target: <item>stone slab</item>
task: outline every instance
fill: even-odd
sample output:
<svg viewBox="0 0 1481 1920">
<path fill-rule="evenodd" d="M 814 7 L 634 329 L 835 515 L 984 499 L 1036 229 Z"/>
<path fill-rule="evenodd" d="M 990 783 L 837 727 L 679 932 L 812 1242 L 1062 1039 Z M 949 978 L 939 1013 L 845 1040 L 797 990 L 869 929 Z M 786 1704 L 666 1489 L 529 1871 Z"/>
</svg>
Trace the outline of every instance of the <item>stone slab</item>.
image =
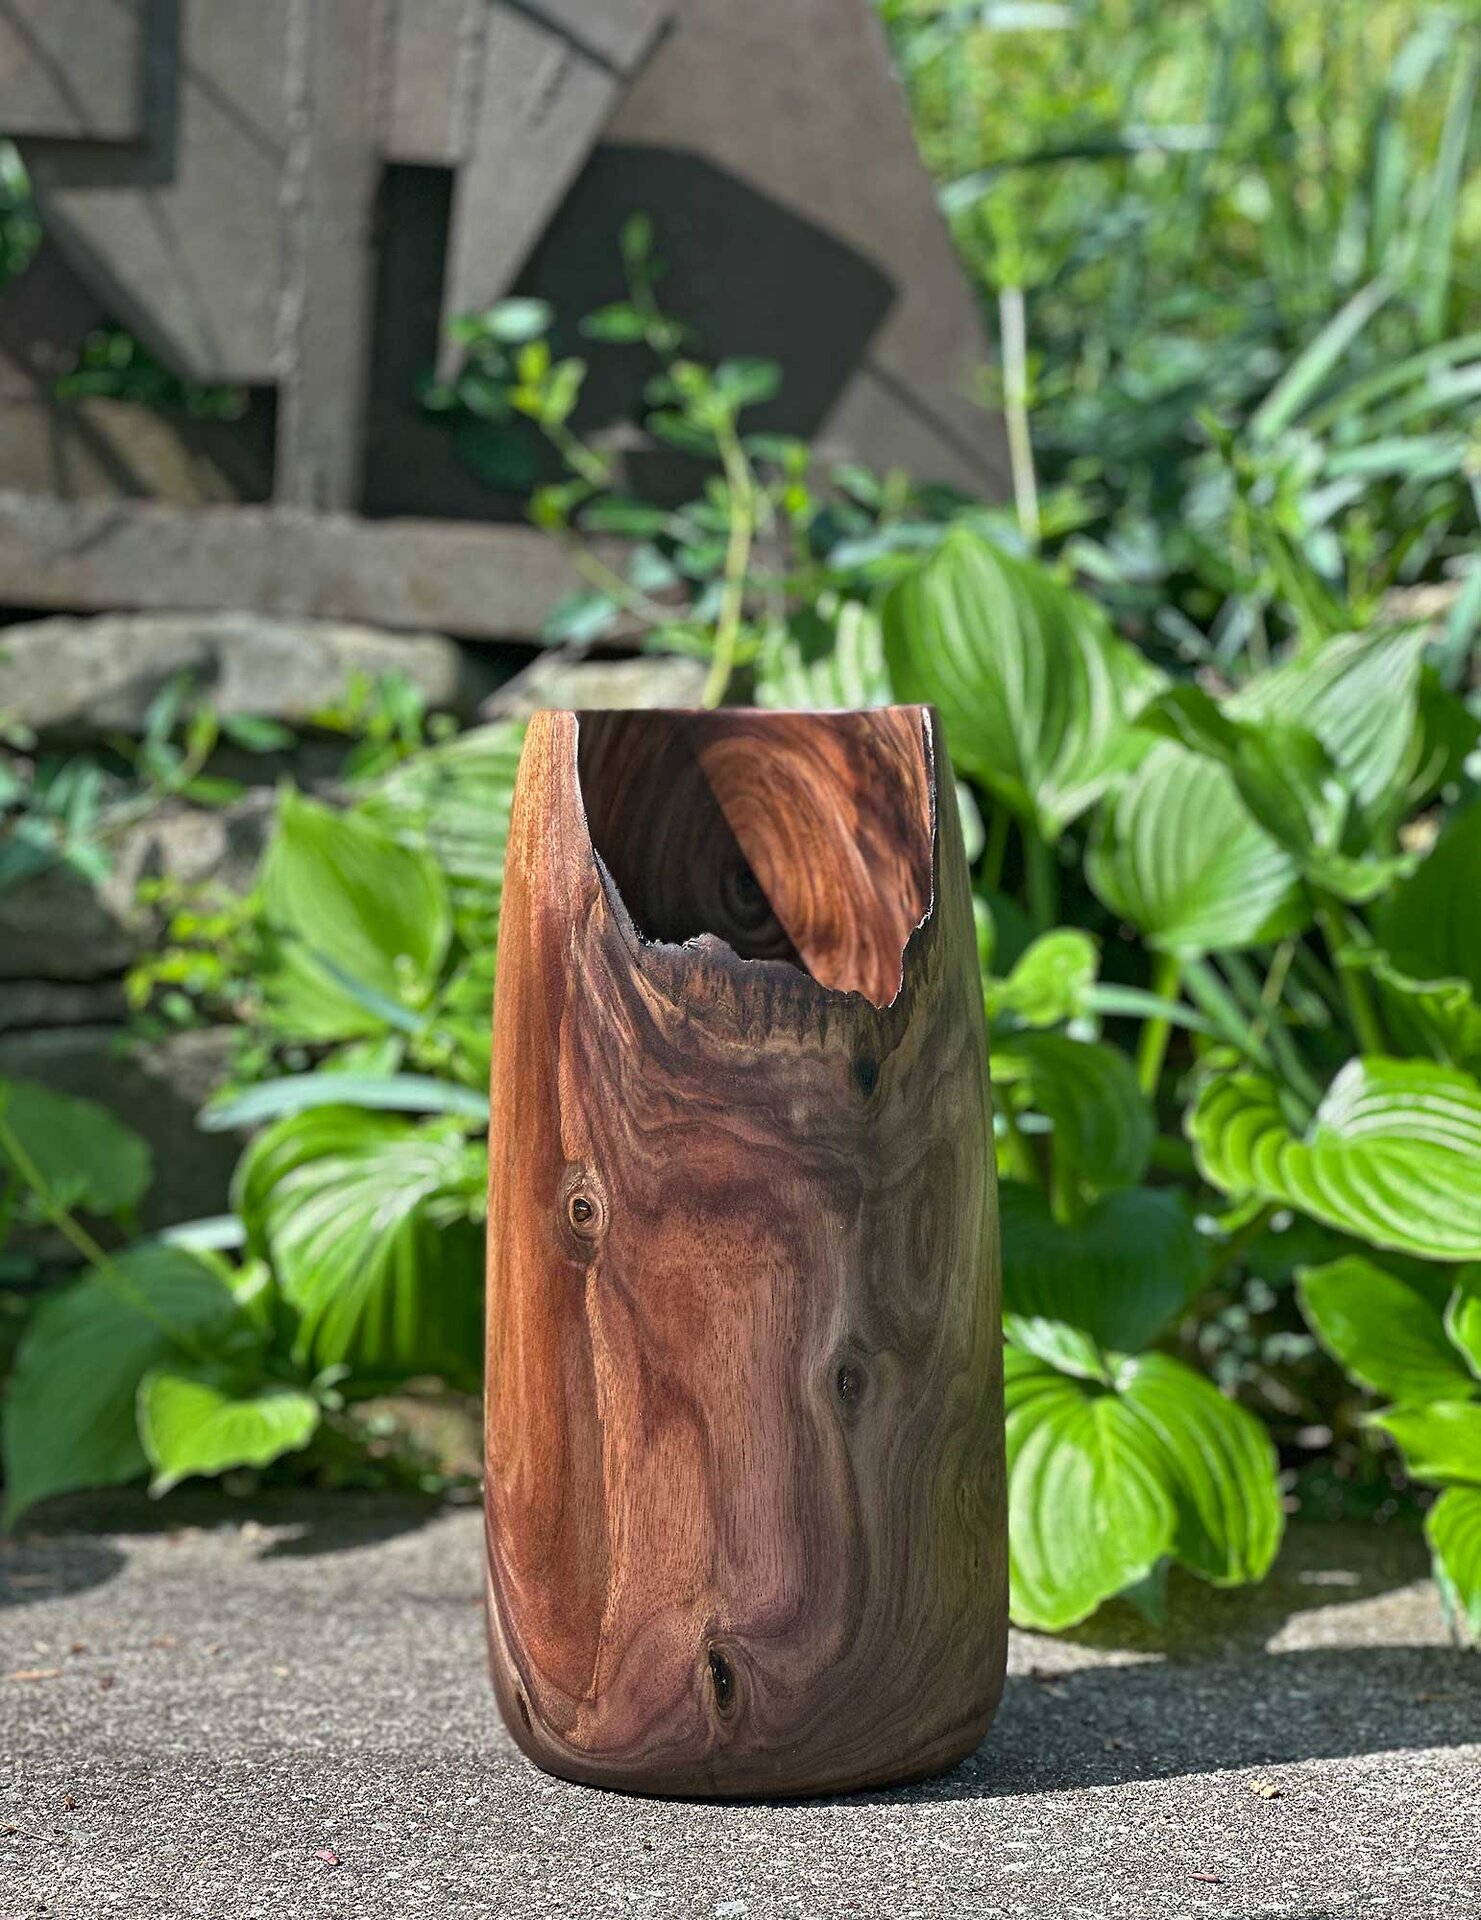
<svg viewBox="0 0 1481 1920">
<path fill-rule="evenodd" d="M 706 663 L 686 657 L 650 656 L 627 660 L 579 659 L 563 653 L 541 656 L 501 686 L 482 704 L 481 718 L 525 718 L 545 709 L 586 711 L 698 707 L 701 703 L 708 674 Z"/>
<path fill-rule="evenodd" d="M 111 846 L 111 869 L 98 887 L 69 867 L 57 865 L 0 892 L 0 981 L 101 982 L 124 972 L 161 934 L 156 916 L 137 904 L 139 882 L 167 877 L 186 887 L 204 887 L 223 894 L 243 894 L 252 883 L 275 808 L 275 794 L 259 788 L 226 808 L 208 809 L 170 801 L 119 834 Z"/>
<path fill-rule="evenodd" d="M 415 519 L 370 521 L 353 516 L 249 506 L 182 510 L 150 502 L 62 501 L 0 491 L 0 598 L 33 609 L 203 611 L 231 607 L 287 617 L 327 618 L 482 639 L 534 640 L 555 603 L 581 584 L 570 563 L 549 538 L 528 527 L 448 523 Z M 597 551 L 617 560 L 621 551 L 610 543 Z"/>
<path fill-rule="evenodd" d="M 222 715 L 256 715 L 299 726 L 344 697 L 351 675 L 399 674 L 420 690 L 428 709 L 470 718 L 495 683 L 495 674 L 468 651 L 437 634 L 401 634 L 343 622 L 274 618 L 252 613 L 61 616 L 4 627 L 0 666 L 0 707 L 40 733 L 85 737 L 142 733 L 150 704 L 179 675 L 189 675 L 193 691 Z"/>
<path fill-rule="evenodd" d="M 519 1755 L 499 1725 L 483 1669 L 479 1515 L 378 1497 L 275 1495 L 248 1509 L 188 1490 L 157 1507 L 123 1494 L 69 1508 L 0 1555 L 0 1912 L 28 1920 L 576 1920 L 589 1916 L 771 1920 L 956 1920 L 993 1914 L 1031 1920 L 1462 1920 L 1481 1911 L 1481 1661 L 1448 1647 L 1416 1531 L 1297 1527 L 1265 1588 L 1227 1594 L 1175 1580 L 1169 1629 L 1157 1635 L 1122 1608 L 1073 1640 L 1014 1634 L 1005 1704 L 985 1746 L 955 1772 L 911 1788 L 815 1802 L 722 1805 L 642 1800 L 546 1780 Z"/>
</svg>

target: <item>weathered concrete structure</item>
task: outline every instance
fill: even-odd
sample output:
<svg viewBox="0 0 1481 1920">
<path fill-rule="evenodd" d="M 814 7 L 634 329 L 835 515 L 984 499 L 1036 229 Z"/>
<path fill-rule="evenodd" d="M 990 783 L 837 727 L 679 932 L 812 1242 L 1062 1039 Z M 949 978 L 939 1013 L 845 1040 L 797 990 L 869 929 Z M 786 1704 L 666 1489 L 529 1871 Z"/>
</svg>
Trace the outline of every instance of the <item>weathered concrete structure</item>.
<svg viewBox="0 0 1481 1920">
<path fill-rule="evenodd" d="M 437 359 L 447 319 L 521 289 L 547 295 L 568 320 L 616 294 L 616 230 L 633 210 L 651 214 L 672 271 L 664 297 L 713 351 L 772 354 L 788 381 L 766 424 L 814 436 L 829 450 L 994 492 L 1002 466 L 997 423 L 970 400 L 969 373 L 984 351 L 973 300 L 952 254 L 867 0 L 432 0 L 0 0 L 0 130 L 21 142 L 49 239 L 30 271 L 0 295 L 0 484 L 13 490 L 0 505 L 0 604 L 63 608 L 234 604 L 331 617 L 363 615 L 365 550 L 348 515 L 399 516 L 377 545 L 376 590 L 389 622 L 513 637 L 531 630 L 531 602 L 548 599 L 552 570 L 522 529 L 450 538 L 436 517 L 518 520 L 520 503 L 479 483 L 414 400 L 414 377 Z M 57 370 L 104 311 L 127 326 L 179 376 L 254 390 L 242 430 L 140 417 L 101 401 L 60 413 L 48 396 Z M 588 424 L 631 416 L 642 356 L 614 349 L 594 354 Z M 264 503 L 242 532 L 255 564 L 218 565 L 233 500 Z M 99 568 L 98 501 L 150 502 L 126 508 Z M 280 527 L 292 565 L 274 565 Z"/>
</svg>

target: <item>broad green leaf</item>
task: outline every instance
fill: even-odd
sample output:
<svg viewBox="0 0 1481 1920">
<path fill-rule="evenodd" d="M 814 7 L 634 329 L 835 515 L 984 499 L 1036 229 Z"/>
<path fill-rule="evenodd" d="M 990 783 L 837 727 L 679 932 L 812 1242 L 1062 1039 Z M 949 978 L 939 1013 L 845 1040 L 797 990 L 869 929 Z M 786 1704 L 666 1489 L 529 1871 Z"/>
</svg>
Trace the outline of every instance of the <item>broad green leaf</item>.
<svg viewBox="0 0 1481 1920">
<path fill-rule="evenodd" d="M 380 1032 L 387 1021 L 375 1004 L 375 995 L 412 1012 L 426 1004 L 450 942 L 451 919 L 443 880 L 429 855 L 404 846 L 363 813 L 337 812 L 288 791 L 282 797 L 276 833 L 266 856 L 260 884 L 264 914 L 276 937 L 274 961 L 264 976 L 265 993 L 276 1025 L 287 1035 L 310 1041 L 340 1040 Z"/>
<path fill-rule="evenodd" d="M 1130 1353 L 1149 1345 L 1189 1301 L 1201 1281 L 1206 1265 L 1202 1244 L 1180 1195 L 1167 1190 L 1135 1188 L 1103 1195 L 1073 1226 L 1056 1222 L 1039 1190 L 1007 1181 L 999 1188 L 1005 1316 L 1065 1323 L 1088 1334 L 1102 1346 Z"/>
<path fill-rule="evenodd" d="M 171 1365 L 153 1368 L 139 1384 L 137 1403 L 138 1436 L 153 1472 L 150 1491 L 159 1496 L 188 1476 L 212 1476 L 235 1468 L 265 1466 L 283 1454 L 306 1446 L 318 1427 L 321 1412 L 312 1395 L 288 1385 L 271 1383 L 235 1392 L 219 1370 Z"/>
<path fill-rule="evenodd" d="M 1270 1565 L 1282 1531 L 1274 1449 L 1259 1423 L 1182 1363 L 1160 1354 L 1110 1361 L 1106 1380 L 1069 1377 L 1036 1355 L 1010 1345 L 1005 1352 L 1012 1615 L 1020 1625 L 1058 1630 L 1084 1619 L 1105 1599 L 1146 1577 L 1160 1559 L 1172 1554 L 1203 1577 L 1224 1584 L 1259 1579 Z"/>
<path fill-rule="evenodd" d="M 326 1106 L 350 1106 L 386 1111 L 454 1115 L 475 1125 L 487 1126 L 489 1104 L 485 1094 L 432 1076 L 404 1073 L 366 1074 L 320 1070 L 262 1082 L 236 1095 L 207 1105 L 197 1123 L 207 1131 L 246 1129 L 288 1115 Z"/>
<path fill-rule="evenodd" d="M 23 1157 L 43 1180 L 53 1200 L 65 1208 L 108 1217 L 137 1205 L 147 1190 L 153 1173 L 148 1144 L 104 1107 L 27 1080 L 0 1080 L 0 1170 L 13 1170 L 24 1190 L 31 1184 L 20 1160 L 10 1151 L 5 1130 L 13 1134 Z"/>
<path fill-rule="evenodd" d="M 1021 1032 L 999 1042 L 993 1052 L 994 1081 L 1010 1087 L 1054 1126 L 1054 1147 L 1090 1186 L 1101 1189 L 1134 1185 L 1145 1171 L 1155 1133 L 1155 1120 L 1129 1057 L 1108 1044 L 1077 1040 L 1052 1032 Z"/>
<path fill-rule="evenodd" d="M 589 338 L 603 341 L 631 344 L 645 339 L 647 324 L 642 313 L 628 302 L 610 304 L 584 316 L 580 323 L 580 331 Z"/>
<path fill-rule="evenodd" d="M 1098 815 L 1085 867 L 1090 885 L 1107 907 L 1137 928 L 1154 948 L 1191 954 L 1263 943 L 1299 926 L 1306 915 L 1295 861 L 1250 814 L 1227 767 L 1166 740 L 1158 742 Z"/>
<path fill-rule="evenodd" d="M 1149 1353 L 1127 1361 L 1117 1374 L 1117 1389 L 1160 1450 L 1160 1466 L 1176 1512 L 1173 1556 L 1199 1576 L 1221 1586 L 1261 1580 L 1271 1566 L 1283 1532 L 1275 1448 L 1260 1421 L 1219 1392 L 1208 1380 L 1165 1354 Z"/>
<path fill-rule="evenodd" d="M 1349 903 L 1363 905 L 1379 898 L 1412 873 L 1417 863 L 1416 856 L 1406 851 L 1383 853 L 1371 849 L 1359 854 L 1331 853 L 1311 855 L 1301 861 L 1302 871 L 1313 887 Z"/>
<path fill-rule="evenodd" d="M 1085 1619 L 1106 1599 L 1146 1576 L 1171 1547 L 1176 1525 L 1173 1502 L 1135 1414 L 1111 1390 L 1067 1376 L 1034 1355 L 1010 1346 L 1004 1353 L 1009 1496 L 1010 1611 L 1018 1625 L 1056 1631 Z"/>
<path fill-rule="evenodd" d="M 1009 1343 L 1053 1367 L 1059 1372 L 1076 1378 L 1110 1384 L 1109 1360 L 1098 1342 L 1084 1330 L 1057 1319 L 1008 1313 L 1004 1318 L 1004 1334 Z"/>
<path fill-rule="evenodd" d="M 1350 799 L 1325 748 L 1310 730 L 1283 721 L 1236 721 L 1200 687 L 1185 682 L 1160 694 L 1139 716 L 1138 726 L 1173 740 L 1198 755 L 1216 760 L 1227 768 L 1250 813 L 1283 846 L 1298 857 L 1339 848 Z"/>
<path fill-rule="evenodd" d="M 396 1115 L 337 1106 L 320 1108 L 281 1120 L 252 1143 L 237 1173 L 237 1200 L 254 1247 L 272 1262 L 284 1298 L 299 1316 L 294 1358 L 313 1369 L 345 1363 L 366 1379 L 400 1378 L 419 1372 L 437 1373 L 466 1386 L 478 1379 L 481 1347 L 482 1234 L 473 1221 L 483 1206 L 486 1155 L 453 1121 L 414 1124 Z"/>
<path fill-rule="evenodd" d="M 1128 724 L 1141 705 L 1163 684 L 1163 677 L 1135 651 L 1117 639 L 1099 608 L 1034 562 L 1012 558 L 978 535 L 958 529 L 888 591 L 882 611 L 886 663 L 899 698 L 934 703 L 941 713 L 954 763 L 1051 840 L 1096 801 L 1116 773 L 1134 764 L 1146 743 Z"/>
<path fill-rule="evenodd" d="M 1446 1332 L 1474 1377 L 1481 1381 L 1481 1266 L 1470 1265 L 1461 1270 L 1445 1314 Z"/>
<path fill-rule="evenodd" d="M 41 1298 L 22 1336 L 5 1405 L 4 1438 L 7 1526 L 38 1501 L 65 1491 L 116 1484 L 141 1474 L 147 1466 L 134 1419 L 140 1377 L 155 1365 L 218 1351 L 245 1325 L 236 1301 L 216 1265 L 181 1247 L 148 1242 L 117 1256 L 106 1278 L 95 1272 Z"/>
<path fill-rule="evenodd" d="M 361 802 L 360 812 L 382 825 L 409 851 L 428 854 L 447 884 L 461 936 L 469 947 L 495 945 L 509 820 L 525 729 L 523 721 L 505 721 L 472 730 L 412 756 L 381 778 Z"/>
<path fill-rule="evenodd" d="M 1418 718 L 1408 753 L 1407 780 L 1402 802 L 1404 813 L 1412 812 L 1460 777 L 1481 736 L 1481 719 L 1471 713 L 1463 700 L 1444 686 L 1434 668 L 1426 663 L 1421 672 Z"/>
<path fill-rule="evenodd" d="M 887 704 L 893 697 L 884 657 L 882 632 L 876 614 L 856 601 L 844 601 L 832 625 L 818 621 L 812 631 L 778 627 L 764 637 L 756 665 L 756 702 L 761 707 L 801 709 L 866 708 Z"/>
<path fill-rule="evenodd" d="M 984 853 L 986 842 L 986 829 L 973 791 L 966 782 L 956 781 L 954 785 L 964 856 L 969 867 L 974 866 Z"/>
<path fill-rule="evenodd" d="M 1224 1192 L 1288 1205 L 1372 1245 L 1442 1261 L 1481 1259 L 1481 1180 L 1476 1176 L 1481 1147 L 1481 1087 L 1467 1074 L 1428 1063 L 1377 1058 L 1352 1059 L 1335 1077 L 1308 1127 L 1298 1135 L 1283 1112 L 1278 1087 L 1262 1075 L 1241 1069 L 1216 1072 L 1203 1083 L 1186 1123 L 1203 1175 Z"/>
<path fill-rule="evenodd" d="M 1303 876 L 1318 888 L 1357 903 L 1369 901 L 1413 868 L 1415 858 L 1407 853 L 1383 851 L 1367 828 L 1356 827 L 1353 847 L 1344 850 L 1344 838 L 1356 816 L 1356 801 L 1344 783 L 1345 776 L 1325 746 L 1308 727 L 1273 714 L 1239 721 L 1197 687 L 1183 684 L 1159 696 L 1139 718 L 1140 726 L 1157 732 L 1226 767 L 1251 816 L 1289 853 Z"/>
<path fill-rule="evenodd" d="M 1427 1515 L 1425 1531 L 1434 1556 L 1436 1574 L 1451 1617 L 1462 1639 L 1481 1643 L 1481 1488 L 1457 1487 L 1445 1490 Z"/>
<path fill-rule="evenodd" d="M 1481 1487 L 1481 1399 L 1452 1398 L 1417 1407 L 1391 1407 L 1371 1416 L 1371 1423 L 1386 1431 L 1401 1447 L 1408 1471 L 1418 1480 L 1435 1483 L 1453 1483 Z"/>
<path fill-rule="evenodd" d="M 1414 875 L 1400 883 L 1374 911 L 1375 935 L 1397 970 L 1418 981 L 1463 980 L 1481 1001 L 1481 804 L 1473 803 L 1452 820 Z"/>
<path fill-rule="evenodd" d="M 782 384 L 782 370 L 776 362 L 756 357 L 737 357 L 721 361 L 713 370 L 714 387 L 735 407 L 740 409 L 762 404 L 776 396 Z"/>
<path fill-rule="evenodd" d="M 1405 786 L 1418 712 L 1423 630 L 1375 629 L 1306 646 L 1292 660 L 1250 681 L 1226 702 L 1231 718 L 1305 728 L 1317 737 L 1359 810 L 1371 819 L 1381 819 Z"/>
<path fill-rule="evenodd" d="M 1384 1027 L 1397 1050 L 1412 1056 L 1430 1056 L 1445 1064 L 1470 1070 L 1481 1067 L 1481 1009 L 1470 981 L 1459 978 L 1417 979 L 1399 970 L 1382 949 L 1347 946 L 1336 956 L 1342 969 L 1365 973 L 1375 985 Z"/>
<path fill-rule="evenodd" d="M 1057 928 L 1037 938 L 1020 957 L 1006 979 L 990 979 L 985 982 L 985 1006 L 990 1017 L 1011 1016 L 1029 1028 L 1058 1025 L 1085 1011 L 1087 996 L 1096 979 L 1098 960 L 1097 945 L 1090 935 L 1076 928 Z"/>
<path fill-rule="evenodd" d="M 1472 1381 L 1446 1334 L 1443 1318 L 1429 1300 L 1401 1279 L 1360 1256 L 1349 1256 L 1321 1268 L 1305 1270 L 1297 1288 L 1304 1315 L 1329 1353 L 1359 1382 L 1390 1400 L 1415 1403 L 1466 1394 Z"/>
</svg>

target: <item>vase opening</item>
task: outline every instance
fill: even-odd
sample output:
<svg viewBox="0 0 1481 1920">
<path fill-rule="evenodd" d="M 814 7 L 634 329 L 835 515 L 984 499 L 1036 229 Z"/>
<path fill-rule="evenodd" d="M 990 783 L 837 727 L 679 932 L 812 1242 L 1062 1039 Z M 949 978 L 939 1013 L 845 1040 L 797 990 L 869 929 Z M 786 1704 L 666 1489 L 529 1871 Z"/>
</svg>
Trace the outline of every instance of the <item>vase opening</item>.
<svg viewBox="0 0 1481 1920">
<path fill-rule="evenodd" d="M 929 719 L 923 708 L 890 708 L 857 713 L 693 712 L 588 712 L 579 717 L 577 770 L 591 841 L 638 934 L 647 941 L 681 944 L 710 936 L 742 959 L 789 964 L 831 990 L 858 992 L 881 1008 L 897 997 L 908 939 L 930 912 L 933 898 L 934 786 Z"/>
</svg>

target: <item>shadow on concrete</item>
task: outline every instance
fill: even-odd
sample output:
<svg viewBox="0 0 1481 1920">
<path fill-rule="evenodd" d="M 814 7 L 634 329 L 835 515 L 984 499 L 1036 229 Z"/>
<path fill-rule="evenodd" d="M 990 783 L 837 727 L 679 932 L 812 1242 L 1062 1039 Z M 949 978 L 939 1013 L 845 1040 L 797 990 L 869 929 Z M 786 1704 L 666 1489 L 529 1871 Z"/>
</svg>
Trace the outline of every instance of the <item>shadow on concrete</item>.
<svg viewBox="0 0 1481 1920">
<path fill-rule="evenodd" d="M 63 1597 L 102 1585 L 121 1571 L 126 1561 L 123 1552 L 106 1540 L 70 1537 L 54 1539 L 26 1538 L 19 1540 L 0 1539 L 0 1610 Z"/>
<path fill-rule="evenodd" d="M 258 1534 L 260 1559 L 308 1558 L 365 1548 L 421 1528 L 446 1511 L 449 1503 L 438 1496 L 378 1491 L 317 1492 L 299 1488 L 269 1489 L 239 1500 L 208 1486 L 186 1486 L 157 1501 L 138 1488 L 58 1497 L 28 1517 L 16 1538 L 0 1538 L 0 1607 L 48 1599 L 105 1583 L 124 1568 L 128 1537 L 165 1534 L 188 1538 L 192 1533 L 223 1528 Z"/>
<path fill-rule="evenodd" d="M 1176 1572 L 1170 1582 L 1166 1623 L 1152 1624 L 1123 1602 L 1108 1606 L 1068 1637 L 1019 1636 L 1017 1654 L 1042 1652 L 1042 1663 L 1010 1676 L 993 1730 L 975 1754 L 951 1773 L 913 1787 L 869 1797 L 885 1802 L 1006 1797 L 1245 1769 L 1265 1770 L 1280 1789 L 1279 1768 L 1302 1762 L 1481 1742 L 1481 1657 L 1444 1644 L 1404 1644 L 1406 1636 L 1432 1638 L 1435 1622 L 1428 1556 L 1416 1526 L 1293 1525 L 1272 1576 L 1259 1587 L 1218 1592 Z M 1095 1665 L 1078 1663 L 1064 1641 L 1099 1655 Z M 1301 1617 L 1319 1610 L 1327 1617 L 1307 1624 Z"/>
<path fill-rule="evenodd" d="M 1011 1677 L 992 1733 L 977 1753 L 951 1773 L 881 1800 L 998 1798 L 1249 1769 L 1269 1770 L 1280 1790 L 1279 1769 L 1299 1762 L 1471 1744 L 1481 1737 L 1481 1663 L 1457 1648 L 1376 1646 L 1312 1648 L 1229 1662 L 1157 1662 L 1071 1671 L 1048 1680 Z"/>
</svg>

